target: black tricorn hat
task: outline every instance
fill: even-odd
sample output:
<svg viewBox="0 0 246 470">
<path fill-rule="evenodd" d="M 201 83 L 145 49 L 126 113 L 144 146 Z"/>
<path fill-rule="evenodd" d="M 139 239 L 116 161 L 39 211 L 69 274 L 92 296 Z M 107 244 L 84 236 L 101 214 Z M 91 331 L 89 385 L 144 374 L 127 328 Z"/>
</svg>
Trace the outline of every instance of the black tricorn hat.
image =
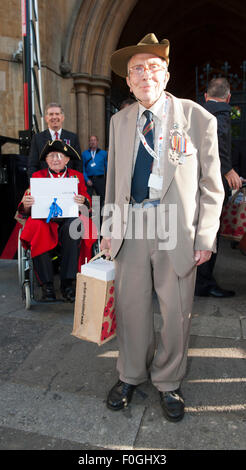
<svg viewBox="0 0 246 470">
<path fill-rule="evenodd" d="M 47 141 L 40 154 L 40 161 L 45 159 L 46 156 L 51 152 L 57 152 L 61 153 L 67 157 L 74 160 L 78 159 L 81 160 L 81 158 L 77 151 L 71 146 L 65 142 L 66 141 L 56 139 L 56 140 L 51 141 Z"/>
</svg>

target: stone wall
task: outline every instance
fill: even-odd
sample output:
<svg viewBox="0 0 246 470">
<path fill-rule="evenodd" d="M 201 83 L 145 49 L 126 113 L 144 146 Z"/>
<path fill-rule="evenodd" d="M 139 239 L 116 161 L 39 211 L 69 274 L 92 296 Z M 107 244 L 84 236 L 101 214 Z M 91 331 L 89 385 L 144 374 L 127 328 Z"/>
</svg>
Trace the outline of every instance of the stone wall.
<svg viewBox="0 0 246 470">
<path fill-rule="evenodd" d="M 105 147 L 106 124 L 105 111 L 105 98 L 110 91 L 111 81 L 111 72 L 109 64 L 111 53 L 115 50 L 121 33 L 130 13 L 138 0 L 80 0 L 38 0 L 39 26 L 42 72 L 43 106 L 52 101 L 59 101 L 65 109 L 65 128 L 79 134 L 81 149 L 87 148 L 89 135 L 96 133 L 99 137 L 100 147 Z M 21 21 L 21 0 L 2 0 L 0 4 L 0 95 L 1 101 L 0 126 L 0 135 L 18 138 L 18 130 L 24 130 L 23 67 L 21 61 L 15 60 L 13 56 L 22 40 Z M 18 145 L 6 144 L 2 148 L 3 153 L 19 153 Z M 40 130 L 42 124 L 38 118 Z"/>
<path fill-rule="evenodd" d="M 20 1 L 16 0 L 5 0 L 0 3 L 0 15 L 1 19 L 0 30 L 0 100 L 1 104 L 0 121 L 0 135 L 9 136 L 13 138 L 18 138 L 18 129 L 23 129 L 24 124 L 23 113 L 23 82 L 22 67 L 18 62 L 14 62 L 12 57 L 14 52 L 18 49 L 18 44 L 21 39 L 21 12 Z M 18 153 L 18 146 L 14 145 L 6 144 L 2 147 L 3 153 Z"/>
<path fill-rule="evenodd" d="M 72 131 L 77 132 L 77 124 L 76 101 L 72 77 L 64 78 L 61 73 L 60 66 L 64 46 L 69 29 L 70 20 L 76 0 L 57 0 L 53 2 L 46 0 L 39 0 L 39 24 L 41 59 L 42 66 L 43 104 L 52 101 L 59 101 L 65 109 L 65 127 Z M 19 130 L 24 130 L 24 109 L 23 86 L 23 69 L 22 62 L 14 59 L 13 54 L 18 50 L 19 44 L 22 40 L 21 21 L 21 0 L 2 0 L 0 4 L 0 15 L 1 19 L 0 32 L 0 96 L 1 102 L 0 125 L 0 135 L 18 138 Z M 19 153 L 18 145 L 7 143 L 2 148 L 2 153 Z M 38 118 L 40 130 L 41 130 L 41 122 Z"/>
</svg>

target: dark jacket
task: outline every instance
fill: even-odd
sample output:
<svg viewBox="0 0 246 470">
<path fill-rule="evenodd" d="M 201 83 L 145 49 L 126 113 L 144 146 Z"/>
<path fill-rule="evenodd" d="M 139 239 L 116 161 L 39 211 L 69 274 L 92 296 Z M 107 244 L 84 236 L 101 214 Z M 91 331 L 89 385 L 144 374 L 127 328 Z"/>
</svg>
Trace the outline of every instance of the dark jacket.
<svg viewBox="0 0 246 470">
<path fill-rule="evenodd" d="M 31 145 L 30 152 L 28 160 L 28 177 L 30 178 L 34 172 L 47 167 L 46 161 L 40 163 L 39 157 L 42 150 L 47 141 L 52 139 L 51 135 L 48 129 L 47 129 L 39 133 L 33 135 Z M 77 134 L 66 130 L 62 129 L 61 135 L 61 139 L 65 141 L 75 149 L 79 155 L 81 155 L 81 151 L 79 142 Z M 78 171 L 83 172 L 83 166 L 82 161 L 70 160 L 68 166 Z"/>
<path fill-rule="evenodd" d="M 217 129 L 218 136 L 219 154 L 221 165 L 221 172 L 225 193 L 225 199 L 226 201 L 231 192 L 227 181 L 224 175 L 229 172 L 232 168 L 232 164 L 231 131 L 231 106 L 225 102 L 218 102 L 210 100 L 203 104 L 204 108 L 212 114 L 217 118 L 217 122 L 218 130 Z"/>
<path fill-rule="evenodd" d="M 218 130 L 218 135 L 219 153 L 221 164 L 221 172 L 222 176 L 224 175 L 232 169 L 231 144 L 231 116 L 230 118 L 231 110 L 231 106 L 224 102 L 217 102 L 209 100 L 202 106 L 206 109 L 217 118 Z"/>
<path fill-rule="evenodd" d="M 246 139 L 241 139 L 243 140 L 234 141 L 232 149 L 232 161 L 233 167 L 238 174 L 244 178 L 246 178 Z"/>
</svg>

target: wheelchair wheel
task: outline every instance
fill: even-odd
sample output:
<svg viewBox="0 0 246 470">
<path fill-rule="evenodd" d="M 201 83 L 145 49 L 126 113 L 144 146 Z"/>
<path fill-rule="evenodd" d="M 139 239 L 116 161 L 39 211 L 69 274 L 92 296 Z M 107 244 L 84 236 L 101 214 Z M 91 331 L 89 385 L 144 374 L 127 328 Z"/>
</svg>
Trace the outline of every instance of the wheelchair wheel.
<svg viewBox="0 0 246 470">
<path fill-rule="evenodd" d="M 96 256 L 100 251 L 100 240 L 98 240 L 93 244 L 92 249 L 92 257 Z"/>
<path fill-rule="evenodd" d="M 21 231 L 20 229 L 18 236 L 18 278 L 20 287 L 22 288 L 24 280 L 25 265 L 26 261 L 25 251 L 20 240 Z"/>
<path fill-rule="evenodd" d="M 30 284 L 29 282 L 25 282 L 23 286 L 23 295 L 25 302 L 25 306 L 26 310 L 29 310 L 31 306 L 31 289 Z"/>
</svg>

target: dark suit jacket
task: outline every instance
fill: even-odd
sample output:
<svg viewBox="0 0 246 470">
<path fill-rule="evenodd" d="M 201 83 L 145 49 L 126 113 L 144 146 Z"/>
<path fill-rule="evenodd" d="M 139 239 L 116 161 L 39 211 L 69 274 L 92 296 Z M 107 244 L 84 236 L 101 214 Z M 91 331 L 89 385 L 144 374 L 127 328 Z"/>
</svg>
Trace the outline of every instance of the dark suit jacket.
<svg viewBox="0 0 246 470">
<path fill-rule="evenodd" d="M 227 200 L 231 192 L 227 181 L 224 175 L 229 172 L 232 168 L 232 164 L 231 131 L 231 119 L 230 115 L 231 111 L 231 106 L 225 102 L 218 102 L 210 100 L 203 105 L 205 109 L 215 116 L 217 119 L 217 129 L 219 149 L 219 154 L 221 166 L 221 174 L 225 192 L 225 201 Z"/>
<path fill-rule="evenodd" d="M 40 162 L 39 159 L 40 154 L 47 141 L 52 139 L 49 129 L 47 129 L 39 133 L 33 135 L 28 162 L 28 177 L 30 178 L 34 172 L 47 167 L 47 165 L 45 161 Z M 62 129 L 61 135 L 61 139 L 65 141 L 75 149 L 81 157 L 81 151 L 79 142 L 77 134 L 66 130 Z M 68 167 L 72 168 L 78 171 L 83 172 L 83 164 L 81 159 L 80 161 L 76 160 L 69 160 Z"/>
<path fill-rule="evenodd" d="M 221 172 L 222 176 L 228 172 L 232 169 L 231 144 L 231 120 L 230 116 L 231 110 L 231 106 L 224 102 L 217 102 L 209 100 L 202 106 L 206 109 L 217 118 L 218 132 L 219 154 L 220 159 L 221 163 Z"/>
<path fill-rule="evenodd" d="M 235 141 L 233 142 L 232 153 L 232 161 L 233 167 L 238 174 L 244 178 L 246 178 L 246 140 L 242 138 L 242 140 Z"/>
</svg>

